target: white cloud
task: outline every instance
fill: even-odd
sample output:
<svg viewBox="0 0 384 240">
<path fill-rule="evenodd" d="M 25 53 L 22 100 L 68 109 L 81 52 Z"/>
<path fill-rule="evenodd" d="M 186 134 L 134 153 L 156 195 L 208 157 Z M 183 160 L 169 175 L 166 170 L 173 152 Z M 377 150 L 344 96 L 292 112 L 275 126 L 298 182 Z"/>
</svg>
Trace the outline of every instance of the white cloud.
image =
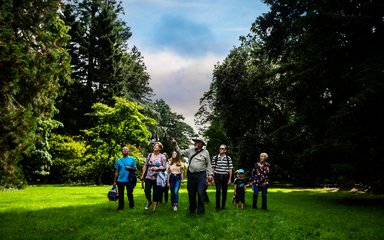
<svg viewBox="0 0 384 240">
<path fill-rule="evenodd" d="M 143 54 L 148 73 L 151 75 L 150 85 L 156 94 L 155 99 L 163 99 L 170 106 L 172 111 L 181 114 L 185 117 L 185 122 L 196 129 L 194 122 L 194 115 L 197 111 L 199 107 L 199 101 L 204 92 L 208 91 L 211 82 L 214 65 L 223 59 L 223 56 L 220 56 L 209 53 L 201 57 L 195 58 L 190 58 L 179 55 L 171 51 L 167 50 L 159 52 L 144 51 Z"/>
</svg>

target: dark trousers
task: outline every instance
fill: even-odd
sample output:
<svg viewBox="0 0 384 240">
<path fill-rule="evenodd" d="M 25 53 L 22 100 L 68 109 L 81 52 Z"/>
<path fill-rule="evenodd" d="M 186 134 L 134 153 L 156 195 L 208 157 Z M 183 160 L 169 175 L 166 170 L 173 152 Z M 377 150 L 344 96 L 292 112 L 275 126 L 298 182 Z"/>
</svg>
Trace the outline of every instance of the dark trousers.
<svg viewBox="0 0 384 240">
<path fill-rule="evenodd" d="M 169 187 L 167 186 L 163 187 L 158 187 L 160 188 L 159 193 L 159 202 L 161 203 L 163 199 L 163 195 L 164 197 L 164 202 L 167 203 L 169 198 L 168 191 L 169 193 Z"/>
<path fill-rule="evenodd" d="M 191 213 L 195 213 L 196 209 L 198 214 L 204 214 L 204 190 L 206 183 L 206 172 L 204 171 L 205 172 L 193 173 L 189 172 L 187 173 L 188 181 L 187 190 L 188 188 L 189 205 L 189 209 Z M 196 193 L 197 195 L 197 202 L 196 199 Z"/>
<path fill-rule="evenodd" d="M 263 192 L 262 193 L 262 209 L 267 209 L 267 191 L 268 187 L 262 187 L 254 186 L 254 188 L 253 203 L 252 208 L 257 208 L 257 203 L 259 191 Z"/>
<path fill-rule="evenodd" d="M 151 201 L 158 202 L 159 200 L 159 193 L 160 187 L 157 186 L 157 184 L 156 180 L 153 180 L 145 179 L 145 186 L 144 190 L 146 198 L 148 201 L 149 202 L 153 202 Z M 151 198 L 151 190 L 153 187 L 153 201 Z"/>
<path fill-rule="evenodd" d="M 118 209 L 124 209 L 124 190 L 126 187 L 127 191 L 127 195 L 129 203 L 129 207 L 132 208 L 134 207 L 133 189 L 128 183 L 129 182 L 117 182 L 118 191 L 119 195 L 118 201 L 119 201 Z"/>
<path fill-rule="evenodd" d="M 216 189 L 216 208 L 217 210 L 225 208 L 227 195 L 228 183 L 229 175 L 227 174 L 215 174 L 214 178 Z M 221 203 L 221 208 L 220 205 L 220 200 L 222 200 Z"/>
</svg>

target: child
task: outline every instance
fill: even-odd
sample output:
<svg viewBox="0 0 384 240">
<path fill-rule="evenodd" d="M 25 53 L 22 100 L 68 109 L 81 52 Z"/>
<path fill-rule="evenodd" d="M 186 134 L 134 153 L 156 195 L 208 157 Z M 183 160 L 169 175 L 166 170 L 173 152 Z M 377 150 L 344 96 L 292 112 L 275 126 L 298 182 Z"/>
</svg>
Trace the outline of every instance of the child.
<svg viewBox="0 0 384 240">
<path fill-rule="evenodd" d="M 236 208 L 238 208 L 240 202 L 240 208 L 244 208 L 245 200 L 246 185 L 246 181 L 244 178 L 244 171 L 243 169 L 239 169 L 238 172 L 238 177 L 235 179 L 234 184 L 234 191 L 236 198 Z"/>
</svg>

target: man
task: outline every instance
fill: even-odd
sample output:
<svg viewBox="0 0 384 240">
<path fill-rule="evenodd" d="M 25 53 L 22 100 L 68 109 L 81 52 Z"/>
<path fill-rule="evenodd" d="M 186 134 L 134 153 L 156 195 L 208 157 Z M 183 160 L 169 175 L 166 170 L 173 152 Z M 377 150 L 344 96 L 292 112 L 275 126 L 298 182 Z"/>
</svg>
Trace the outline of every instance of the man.
<svg viewBox="0 0 384 240">
<path fill-rule="evenodd" d="M 172 143 L 176 145 L 175 148 L 177 152 L 184 156 L 188 157 L 189 161 L 188 169 L 187 171 L 188 185 L 187 185 L 189 201 L 189 210 L 191 213 L 195 213 L 197 209 L 197 214 L 204 214 L 204 191 L 206 184 L 207 178 L 208 176 L 208 182 L 212 182 L 213 180 L 212 176 L 213 174 L 211 166 L 211 162 L 209 152 L 202 147 L 206 145 L 203 139 L 199 138 L 192 139 L 194 142 L 194 148 L 187 149 L 181 150 L 177 143 L 175 139 L 172 139 Z M 196 205 L 196 193 L 198 198 Z"/>
<path fill-rule="evenodd" d="M 119 204 L 117 210 L 123 210 L 124 208 L 124 188 L 128 189 L 127 190 L 127 195 L 129 203 L 129 207 L 132 208 L 134 207 L 133 190 L 134 188 L 129 184 L 128 175 L 132 173 L 129 172 L 131 171 L 135 172 L 137 170 L 136 163 L 134 158 L 130 156 L 128 156 L 129 150 L 128 146 L 124 146 L 121 151 L 122 151 L 123 157 L 117 160 L 115 167 L 114 183 L 112 184 L 118 187 L 119 199 Z"/>
<path fill-rule="evenodd" d="M 216 211 L 222 210 L 225 208 L 227 193 L 228 185 L 231 185 L 232 173 L 233 164 L 230 157 L 226 155 L 227 150 L 227 146 L 225 144 L 221 144 L 219 150 L 219 154 L 214 157 L 212 161 L 212 166 L 214 170 L 214 180 L 216 188 Z M 220 198 L 222 194 L 222 203 L 220 208 Z"/>
</svg>

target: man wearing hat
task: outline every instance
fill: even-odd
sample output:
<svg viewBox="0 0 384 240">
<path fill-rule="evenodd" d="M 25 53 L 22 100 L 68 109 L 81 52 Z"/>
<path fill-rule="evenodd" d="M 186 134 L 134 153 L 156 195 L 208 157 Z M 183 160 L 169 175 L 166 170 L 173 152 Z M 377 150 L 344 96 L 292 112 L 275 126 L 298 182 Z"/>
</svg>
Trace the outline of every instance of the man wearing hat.
<svg viewBox="0 0 384 240">
<path fill-rule="evenodd" d="M 188 157 L 189 163 L 187 172 L 188 184 L 187 186 L 189 199 L 189 209 L 191 213 L 195 213 L 197 209 L 197 214 L 204 214 L 204 195 L 203 195 L 206 183 L 208 176 L 208 182 L 212 182 L 213 178 L 213 175 L 210 156 L 208 151 L 202 148 L 206 145 L 202 138 L 196 138 L 191 140 L 195 141 L 194 142 L 194 148 L 187 149 L 181 150 L 177 143 L 175 139 L 172 139 L 172 143 L 175 144 L 175 148 L 177 152 L 184 156 Z M 196 202 L 196 193 L 197 195 L 197 205 Z"/>
</svg>

